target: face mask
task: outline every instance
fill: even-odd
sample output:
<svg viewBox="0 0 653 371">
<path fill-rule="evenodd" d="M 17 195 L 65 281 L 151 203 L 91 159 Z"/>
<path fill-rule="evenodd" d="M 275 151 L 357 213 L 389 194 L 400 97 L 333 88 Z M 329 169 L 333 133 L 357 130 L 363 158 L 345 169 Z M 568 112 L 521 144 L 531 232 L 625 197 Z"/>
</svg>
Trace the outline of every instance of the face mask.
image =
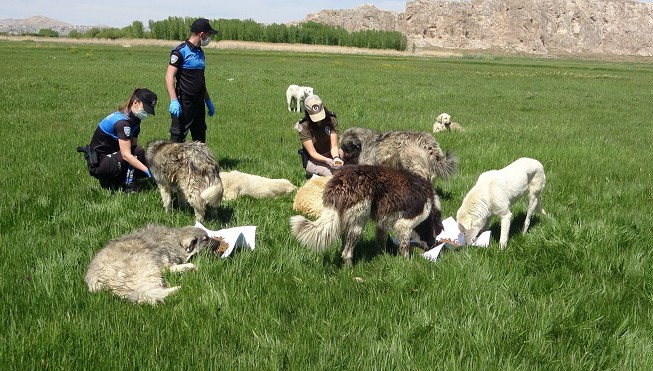
<svg viewBox="0 0 653 371">
<path fill-rule="evenodd" d="M 201 46 L 204 47 L 208 45 L 211 41 L 211 37 L 210 36 L 205 39 L 202 39 L 201 42 Z"/>
<path fill-rule="evenodd" d="M 134 115 L 141 120 L 143 120 L 147 118 L 148 117 L 148 113 L 145 110 L 141 109 L 134 114 Z"/>
</svg>

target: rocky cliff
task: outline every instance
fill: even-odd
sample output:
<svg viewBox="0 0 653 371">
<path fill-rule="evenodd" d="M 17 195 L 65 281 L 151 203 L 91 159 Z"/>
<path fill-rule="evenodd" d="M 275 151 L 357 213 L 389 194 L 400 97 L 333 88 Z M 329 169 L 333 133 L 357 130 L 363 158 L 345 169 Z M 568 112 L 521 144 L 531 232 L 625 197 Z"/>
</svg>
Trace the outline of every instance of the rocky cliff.
<svg viewBox="0 0 653 371">
<path fill-rule="evenodd" d="M 381 10 L 371 5 L 364 5 L 355 9 L 343 10 L 325 10 L 307 16 L 304 20 L 339 26 L 351 31 L 373 29 L 399 31 L 407 36 L 409 43 L 417 48 L 492 49 L 538 54 L 583 53 L 625 55 L 653 56 L 653 5 L 630 0 L 463 0 L 456 1 L 437 0 L 415 0 L 407 2 L 404 12 L 400 13 Z"/>
</svg>

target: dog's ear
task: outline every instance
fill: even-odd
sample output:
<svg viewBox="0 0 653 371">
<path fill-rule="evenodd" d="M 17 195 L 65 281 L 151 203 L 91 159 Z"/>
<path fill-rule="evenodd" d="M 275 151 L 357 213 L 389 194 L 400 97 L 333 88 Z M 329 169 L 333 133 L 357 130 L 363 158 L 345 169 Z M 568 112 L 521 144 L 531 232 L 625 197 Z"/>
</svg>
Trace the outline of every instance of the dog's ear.
<svg viewBox="0 0 653 371">
<path fill-rule="evenodd" d="M 193 251 L 194 250 L 197 243 L 197 238 L 193 236 L 188 236 L 181 239 L 180 244 L 183 247 L 185 251 L 189 253 Z"/>
<path fill-rule="evenodd" d="M 458 224 L 459 230 L 463 231 L 465 230 L 469 230 L 472 228 L 471 221 L 469 218 L 462 218 L 458 220 Z"/>
</svg>

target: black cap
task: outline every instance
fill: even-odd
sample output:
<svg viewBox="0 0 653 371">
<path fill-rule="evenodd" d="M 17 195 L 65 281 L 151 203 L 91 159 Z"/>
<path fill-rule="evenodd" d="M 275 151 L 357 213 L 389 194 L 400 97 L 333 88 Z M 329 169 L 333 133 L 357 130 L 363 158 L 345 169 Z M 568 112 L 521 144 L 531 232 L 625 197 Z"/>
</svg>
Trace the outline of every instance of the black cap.
<svg viewBox="0 0 653 371">
<path fill-rule="evenodd" d="M 211 34 L 218 34 L 218 31 L 212 28 L 210 24 L 208 19 L 203 18 L 199 18 L 194 21 L 191 26 L 191 31 L 194 33 L 207 32 Z"/>
<path fill-rule="evenodd" d="M 143 103 L 143 108 L 148 114 L 155 115 L 154 108 L 157 102 L 157 95 L 153 92 L 148 89 L 143 88 L 135 90 L 134 95 L 137 99 Z"/>
</svg>

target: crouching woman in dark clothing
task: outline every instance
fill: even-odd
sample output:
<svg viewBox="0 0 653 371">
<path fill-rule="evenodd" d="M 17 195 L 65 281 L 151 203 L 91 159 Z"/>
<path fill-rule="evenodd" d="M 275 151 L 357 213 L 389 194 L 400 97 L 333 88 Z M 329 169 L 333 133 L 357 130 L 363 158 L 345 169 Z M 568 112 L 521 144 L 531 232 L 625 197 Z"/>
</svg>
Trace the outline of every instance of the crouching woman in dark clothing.
<svg viewBox="0 0 653 371">
<path fill-rule="evenodd" d="M 127 103 L 117 111 L 104 118 L 99 124 L 93 135 L 88 149 L 98 159 L 95 163 L 88 162 L 90 174 L 99 180 L 100 184 L 103 188 L 116 189 L 126 184 L 131 183 L 132 179 L 151 177 L 146 163 L 145 151 L 138 143 L 141 121 L 155 114 L 154 108 L 157 102 L 157 95 L 148 89 L 137 88 L 132 93 Z"/>
</svg>

